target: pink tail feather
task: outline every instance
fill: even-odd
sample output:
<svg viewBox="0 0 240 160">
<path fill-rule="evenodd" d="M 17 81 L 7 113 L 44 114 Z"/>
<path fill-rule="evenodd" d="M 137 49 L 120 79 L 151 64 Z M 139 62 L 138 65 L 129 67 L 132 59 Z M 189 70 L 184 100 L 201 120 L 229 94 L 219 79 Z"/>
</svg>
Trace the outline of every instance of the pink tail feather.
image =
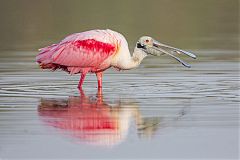
<svg viewBox="0 0 240 160">
<path fill-rule="evenodd" d="M 41 68 L 44 69 L 53 69 L 53 70 L 57 69 L 57 65 L 52 63 L 52 56 L 55 52 L 55 51 L 57 44 L 53 44 L 53 45 L 43 48 L 40 49 L 39 48 L 40 52 L 36 57 L 36 62 L 38 62 Z"/>
<path fill-rule="evenodd" d="M 57 69 L 61 69 L 71 74 L 75 74 L 78 73 L 82 71 L 82 68 L 80 67 L 69 67 L 52 63 L 52 59 L 53 55 L 57 53 L 57 52 L 61 52 L 64 48 L 59 48 L 57 44 L 52 44 L 54 45 L 48 46 L 44 48 L 39 49 L 40 51 L 40 52 L 36 57 L 36 62 L 38 62 L 40 67 L 43 69 L 49 69 L 53 70 L 53 71 Z"/>
</svg>

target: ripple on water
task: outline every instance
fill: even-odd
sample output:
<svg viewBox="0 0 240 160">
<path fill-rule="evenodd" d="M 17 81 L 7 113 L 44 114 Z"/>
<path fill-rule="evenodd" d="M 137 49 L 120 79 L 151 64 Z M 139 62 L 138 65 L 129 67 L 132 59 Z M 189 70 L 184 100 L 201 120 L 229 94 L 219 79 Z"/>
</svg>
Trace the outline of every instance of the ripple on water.
<svg viewBox="0 0 240 160">
<path fill-rule="evenodd" d="M 80 110 L 75 113 L 95 113 L 89 115 L 91 121 L 97 118 L 92 115 L 102 115 L 106 114 L 111 115 L 116 122 L 122 125 L 125 130 L 117 130 L 115 139 L 117 144 L 122 144 L 117 148 L 123 150 L 128 145 L 134 145 L 137 150 L 148 143 L 159 148 L 164 149 L 165 139 L 169 143 L 172 141 L 176 142 L 180 139 L 184 139 L 184 146 L 191 148 L 196 146 L 195 140 L 200 140 L 204 145 L 209 140 L 216 139 L 214 142 L 225 146 L 236 137 L 236 129 L 238 125 L 239 90 L 238 63 L 235 59 L 225 62 L 220 59 L 211 62 L 214 58 L 201 59 L 193 63 L 193 68 L 189 69 L 184 68 L 173 62 L 168 60 L 169 63 L 164 63 L 164 59 L 159 61 L 151 58 L 145 60 L 139 69 L 123 72 L 117 72 L 110 70 L 105 73 L 103 84 L 103 104 L 97 94 L 97 85 L 95 75 L 88 75 L 83 88 L 87 99 L 82 103 L 81 94 L 76 87 L 79 79 L 79 75 L 73 76 L 69 76 L 65 73 L 61 72 L 40 71 L 32 60 L 34 57 L 27 55 L 32 58 L 22 59 L 23 63 L 15 63 L 16 59 L 13 58 L 7 59 L 11 63 L 0 62 L 0 142 L 0 149 L 8 145 L 15 146 L 22 143 L 35 145 L 40 144 L 47 139 L 52 142 L 65 145 L 59 145 L 54 147 L 69 145 L 73 147 L 76 142 L 89 141 L 86 137 L 83 141 L 83 130 L 79 130 L 72 132 L 73 128 L 69 127 L 69 122 L 74 125 L 85 123 L 80 114 L 75 114 L 74 106 L 102 105 L 104 109 L 100 109 L 96 112 L 88 109 Z M 113 136 L 109 137 L 109 134 L 104 133 L 106 139 L 114 139 Z M 145 141 L 142 137 L 154 139 L 154 141 Z M 68 106 L 67 111 L 59 113 L 64 107 Z M 69 117 L 74 118 L 74 116 L 79 118 L 73 121 Z M 65 142 L 64 139 L 70 140 L 71 144 Z M 41 114 L 40 106 L 45 108 Z M 85 143 L 81 144 L 82 146 L 89 147 Z M 93 140 L 96 136 L 88 136 Z M 226 136 L 229 141 L 223 141 Z M 110 141 L 104 142 L 100 142 L 110 144 Z M 119 138 L 120 135 L 125 138 Z M 57 140 L 56 137 L 62 137 Z M 39 149 L 39 146 L 34 149 Z"/>
</svg>

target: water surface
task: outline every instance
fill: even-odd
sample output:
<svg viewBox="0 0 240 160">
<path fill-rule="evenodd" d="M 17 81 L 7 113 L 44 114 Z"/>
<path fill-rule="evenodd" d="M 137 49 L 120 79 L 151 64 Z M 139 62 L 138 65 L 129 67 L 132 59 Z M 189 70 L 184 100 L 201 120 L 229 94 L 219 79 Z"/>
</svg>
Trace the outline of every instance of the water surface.
<svg viewBox="0 0 240 160">
<path fill-rule="evenodd" d="M 154 158 L 158 159 L 171 158 L 208 158 L 238 158 L 238 111 L 239 97 L 238 56 L 236 51 L 216 51 L 219 56 L 213 56 L 213 51 L 194 51 L 201 55 L 197 60 L 191 60 L 192 69 L 185 68 L 170 58 L 163 56 L 159 58 L 148 57 L 139 68 L 130 71 L 118 72 L 109 69 L 104 76 L 102 96 L 98 93 L 95 75 L 88 75 L 82 92 L 76 88 L 80 75 L 70 76 L 63 72 L 41 71 L 33 61 L 35 52 L 5 52 L 1 54 L 0 67 L 0 157 L 9 159 L 14 158 L 49 158 L 63 159 L 72 158 L 81 159 L 92 158 L 96 159 L 133 158 L 142 159 Z"/>
</svg>

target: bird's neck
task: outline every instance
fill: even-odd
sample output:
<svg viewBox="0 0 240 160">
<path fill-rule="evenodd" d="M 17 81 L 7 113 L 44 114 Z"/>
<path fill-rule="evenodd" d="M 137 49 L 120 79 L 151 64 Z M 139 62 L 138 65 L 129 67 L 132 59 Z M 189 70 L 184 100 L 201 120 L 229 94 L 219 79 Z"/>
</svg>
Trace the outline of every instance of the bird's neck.
<svg viewBox="0 0 240 160">
<path fill-rule="evenodd" d="M 145 53 L 141 50 L 137 48 L 135 48 L 133 53 L 131 57 L 131 55 L 129 51 L 127 52 L 129 53 L 120 54 L 125 56 L 121 57 L 118 57 L 118 59 L 116 65 L 113 66 L 121 70 L 127 70 L 132 69 L 138 67 L 141 62 L 147 55 L 146 53 Z"/>
<path fill-rule="evenodd" d="M 138 67 L 142 61 L 147 55 L 146 53 L 141 50 L 137 48 L 135 48 L 129 63 L 129 65 L 128 63 L 129 69 Z"/>
</svg>

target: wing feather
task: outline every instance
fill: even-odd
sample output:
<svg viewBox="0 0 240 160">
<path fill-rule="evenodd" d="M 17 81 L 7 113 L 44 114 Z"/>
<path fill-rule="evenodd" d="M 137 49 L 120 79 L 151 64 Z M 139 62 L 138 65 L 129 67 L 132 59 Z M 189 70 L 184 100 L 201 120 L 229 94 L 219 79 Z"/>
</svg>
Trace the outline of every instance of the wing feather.
<svg viewBox="0 0 240 160">
<path fill-rule="evenodd" d="M 114 45 L 97 41 L 93 39 L 88 39 L 86 40 L 80 40 L 73 43 L 71 42 L 61 45 L 58 47 L 52 57 L 53 63 L 54 63 L 67 66 L 73 66 L 86 67 L 97 66 L 110 56 L 115 53 L 116 49 Z"/>
<path fill-rule="evenodd" d="M 76 33 L 68 36 L 64 39 L 58 44 L 56 44 L 40 49 L 40 52 L 36 59 L 40 64 L 45 63 L 51 63 L 57 65 L 73 67 L 96 67 L 109 57 L 117 52 L 118 46 L 118 42 L 116 37 L 107 30 L 94 30 L 80 33 Z"/>
</svg>

